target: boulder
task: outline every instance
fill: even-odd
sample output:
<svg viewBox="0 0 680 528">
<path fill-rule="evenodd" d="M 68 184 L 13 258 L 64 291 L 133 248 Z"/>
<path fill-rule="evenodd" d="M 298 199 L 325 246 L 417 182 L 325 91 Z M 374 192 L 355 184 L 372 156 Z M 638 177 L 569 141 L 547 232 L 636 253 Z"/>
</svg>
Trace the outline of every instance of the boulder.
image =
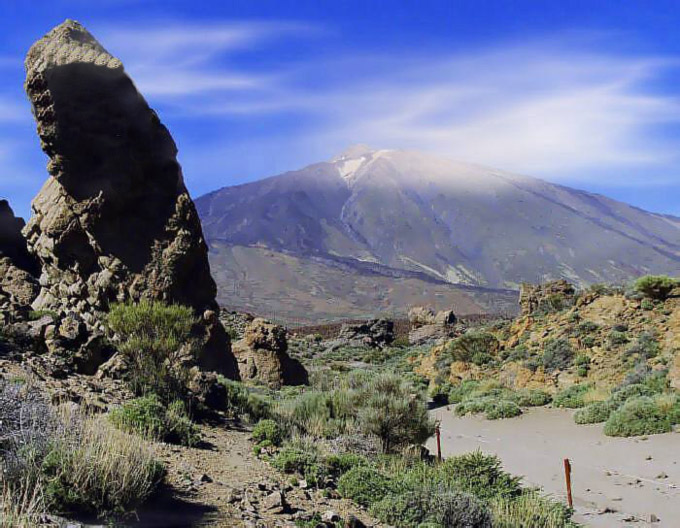
<svg viewBox="0 0 680 528">
<path fill-rule="evenodd" d="M 103 334 L 101 315 L 111 303 L 149 299 L 191 306 L 200 319 L 204 343 L 197 361 L 202 368 L 237 377 L 237 369 L 226 332 L 219 321 L 215 283 L 210 274 L 206 246 L 196 209 L 184 184 L 181 168 L 176 159 L 177 149 L 171 135 L 135 87 L 119 60 L 108 53 L 82 25 L 68 19 L 34 44 L 26 55 L 26 85 L 43 151 L 49 156 L 48 169 L 50 176 L 32 203 L 33 215 L 24 231 L 30 253 L 38 259 L 41 270 L 39 295 L 33 302 L 34 309 L 55 311 L 60 318 L 67 315 L 82 324 L 86 335 Z"/>
<path fill-rule="evenodd" d="M 277 390 L 284 385 L 300 385 L 308 383 L 308 375 L 302 364 L 287 354 L 288 347 L 286 329 L 261 318 L 256 318 L 247 327 L 243 338 L 233 344 L 233 351 L 237 359 L 240 376 L 242 380 L 251 380 Z"/>
<path fill-rule="evenodd" d="M 408 316 L 410 326 L 409 337 L 409 341 L 411 345 L 416 345 L 443 340 L 455 336 L 456 332 L 457 317 L 452 310 L 446 310 L 435 312 L 429 308 L 423 307 L 414 307 L 409 310 Z"/>
<path fill-rule="evenodd" d="M 29 306 L 37 296 L 39 289 L 37 280 L 38 270 L 37 260 L 28 251 L 26 241 L 21 233 L 24 223 L 23 219 L 15 217 L 13 212 L 6 200 L 0 200 L 0 290 L 5 298 L 12 301 L 12 305 Z"/>
<path fill-rule="evenodd" d="M 337 340 L 337 346 L 368 346 L 374 348 L 381 348 L 389 345 L 395 340 L 394 327 L 394 323 L 386 319 L 374 319 L 360 323 L 347 323 L 342 325 Z"/>
<path fill-rule="evenodd" d="M 564 279 L 552 281 L 541 284 L 535 285 L 527 283 L 521 283 L 519 301 L 522 315 L 529 315 L 540 309 L 545 309 L 549 310 L 561 306 L 565 306 L 574 302 L 575 298 L 575 287 Z"/>
</svg>

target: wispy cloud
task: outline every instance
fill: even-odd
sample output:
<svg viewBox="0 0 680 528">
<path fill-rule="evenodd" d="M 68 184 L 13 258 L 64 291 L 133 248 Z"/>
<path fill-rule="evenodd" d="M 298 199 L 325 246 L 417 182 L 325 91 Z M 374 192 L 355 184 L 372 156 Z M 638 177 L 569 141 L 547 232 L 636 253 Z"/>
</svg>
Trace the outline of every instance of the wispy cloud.
<svg viewBox="0 0 680 528">
<path fill-rule="evenodd" d="M 317 57 L 286 62 L 265 69 L 232 60 L 245 50 L 271 45 L 276 39 L 314 38 L 314 28 L 288 23 L 246 23 L 111 31 L 102 40 L 123 59 L 143 93 L 167 106 L 176 115 L 201 119 L 268 119 L 277 115 L 299 116 L 301 124 L 297 129 L 282 131 L 281 141 L 288 144 L 297 139 L 301 145 L 313 138 L 317 144 L 321 137 L 333 145 L 361 142 L 387 147 L 424 149 L 459 159 L 570 181 L 584 181 L 616 169 L 663 168 L 680 162 L 675 145 L 656 134 L 659 129 L 680 123 L 680 102 L 676 97 L 655 93 L 652 88 L 658 79 L 678 66 L 678 61 L 667 57 L 610 55 L 589 38 L 586 46 L 574 46 L 574 37 L 558 38 L 459 54 L 419 54 Z M 618 181 L 650 183 L 649 175 L 638 177 L 633 169 Z"/>
</svg>

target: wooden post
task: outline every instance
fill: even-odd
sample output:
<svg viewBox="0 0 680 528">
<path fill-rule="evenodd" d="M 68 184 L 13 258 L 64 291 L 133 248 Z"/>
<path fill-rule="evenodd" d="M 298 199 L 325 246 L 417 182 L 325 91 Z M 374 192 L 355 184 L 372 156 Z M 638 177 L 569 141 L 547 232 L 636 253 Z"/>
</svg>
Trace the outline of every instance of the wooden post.
<svg viewBox="0 0 680 528">
<path fill-rule="evenodd" d="M 435 432 L 437 443 L 437 458 L 440 463 L 442 461 L 441 444 L 441 438 L 440 423 L 436 421 L 435 428 Z"/>
<path fill-rule="evenodd" d="M 564 466 L 566 483 L 567 493 L 567 499 L 569 507 L 573 509 L 573 504 L 571 482 L 571 466 L 569 458 L 564 458 Z"/>
</svg>

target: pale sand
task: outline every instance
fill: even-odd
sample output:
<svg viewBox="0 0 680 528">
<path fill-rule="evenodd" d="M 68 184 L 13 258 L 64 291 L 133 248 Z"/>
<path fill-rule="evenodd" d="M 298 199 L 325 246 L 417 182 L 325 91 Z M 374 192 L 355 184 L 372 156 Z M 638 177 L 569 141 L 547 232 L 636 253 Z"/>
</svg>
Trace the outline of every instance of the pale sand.
<svg viewBox="0 0 680 528">
<path fill-rule="evenodd" d="M 569 410 L 542 408 L 530 410 L 518 418 L 490 421 L 480 417 L 456 417 L 450 407 L 431 410 L 431 416 L 441 421 L 442 452 L 444 457 L 469 452 L 478 448 L 487 453 L 494 453 L 502 460 L 504 469 L 514 474 L 523 475 L 525 484 L 540 487 L 547 493 L 566 501 L 563 459 L 570 458 L 572 465 L 572 482 L 576 521 L 588 526 L 605 527 L 627 526 L 677 528 L 680 524 L 680 434 L 674 433 L 636 438 L 613 438 L 604 436 L 601 425 L 576 425 Z M 426 444 L 433 454 L 437 452 L 434 437 Z M 650 523 L 651 514 L 659 518 L 660 522 Z M 615 512 L 603 513 L 607 508 Z"/>
</svg>

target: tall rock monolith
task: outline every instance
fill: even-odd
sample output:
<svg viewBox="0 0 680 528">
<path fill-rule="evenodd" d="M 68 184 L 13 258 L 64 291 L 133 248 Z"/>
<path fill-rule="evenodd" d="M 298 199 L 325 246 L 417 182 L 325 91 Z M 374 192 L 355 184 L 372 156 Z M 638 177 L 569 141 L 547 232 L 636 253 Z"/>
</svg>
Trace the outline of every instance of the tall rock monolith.
<svg viewBox="0 0 680 528">
<path fill-rule="evenodd" d="M 27 53 L 25 87 L 32 105 L 42 149 L 48 156 L 49 177 L 32 204 L 33 216 L 24 230 L 30 251 L 41 263 L 40 292 L 33 305 L 37 310 L 49 310 L 78 323 L 71 326 L 89 334 L 103 331 L 101 316 L 112 303 L 150 299 L 191 306 L 201 319 L 197 329 L 205 341 L 197 361 L 201 367 L 235 377 L 238 371 L 228 338 L 217 317 L 216 287 L 210 273 L 206 246 L 197 212 L 186 188 L 177 158 L 177 148 L 170 134 L 127 75 L 121 62 L 106 51 L 81 24 L 67 19 L 34 44 Z"/>
</svg>

